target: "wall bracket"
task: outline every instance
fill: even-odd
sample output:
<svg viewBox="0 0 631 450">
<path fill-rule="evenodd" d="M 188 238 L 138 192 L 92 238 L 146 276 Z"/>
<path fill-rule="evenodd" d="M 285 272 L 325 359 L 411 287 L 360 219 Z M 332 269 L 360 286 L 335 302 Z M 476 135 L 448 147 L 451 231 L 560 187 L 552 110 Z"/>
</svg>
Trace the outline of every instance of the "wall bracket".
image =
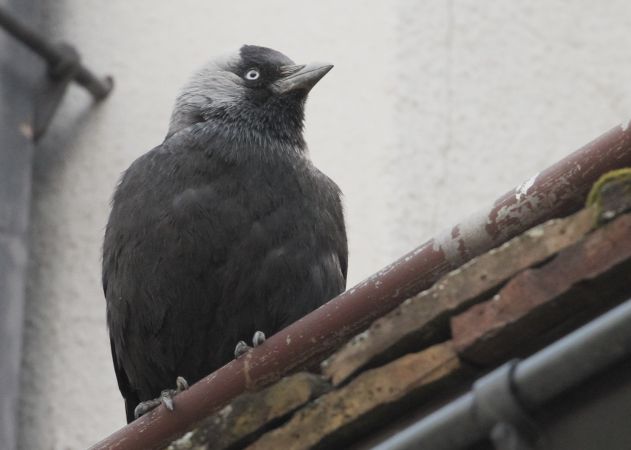
<svg viewBox="0 0 631 450">
<path fill-rule="evenodd" d="M 21 42 L 46 61 L 48 67 L 45 85 L 36 97 L 35 111 L 33 125 L 33 140 L 38 140 L 45 132 L 63 98 L 69 84 L 73 80 L 90 92 L 96 102 L 106 98 L 113 88 L 113 79 L 109 76 L 99 78 L 83 65 L 78 52 L 70 44 L 52 44 L 48 42 L 34 31 L 18 21 L 5 9 L 0 6 L 0 28 L 5 29 L 8 33 Z"/>
</svg>

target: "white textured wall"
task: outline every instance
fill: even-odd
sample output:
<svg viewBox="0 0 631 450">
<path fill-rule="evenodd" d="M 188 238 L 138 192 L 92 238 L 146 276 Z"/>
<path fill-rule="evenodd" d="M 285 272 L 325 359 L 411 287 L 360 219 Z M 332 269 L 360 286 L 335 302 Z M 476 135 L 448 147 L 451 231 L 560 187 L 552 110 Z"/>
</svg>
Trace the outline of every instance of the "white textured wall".
<svg viewBox="0 0 631 450">
<path fill-rule="evenodd" d="M 297 61 L 329 60 L 337 66 L 313 91 L 307 109 L 307 136 L 314 161 L 344 188 L 351 250 L 350 282 L 357 282 L 417 244 L 475 210 L 631 114 L 631 59 L 628 54 L 631 31 L 631 4 L 622 0 L 605 2 L 554 0 L 530 2 L 432 0 L 295 2 L 290 0 L 225 2 L 190 0 L 180 2 L 68 0 L 42 3 L 48 35 L 77 44 L 90 68 L 116 76 L 114 95 L 95 109 L 86 93 L 73 87 L 39 149 L 35 170 L 31 267 L 23 367 L 21 449 L 76 449 L 86 447 L 125 423 L 110 357 L 100 279 L 100 247 L 111 192 L 120 173 L 136 157 L 162 141 L 175 94 L 190 73 L 212 55 L 249 43 L 276 47 Z"/>
</svg>

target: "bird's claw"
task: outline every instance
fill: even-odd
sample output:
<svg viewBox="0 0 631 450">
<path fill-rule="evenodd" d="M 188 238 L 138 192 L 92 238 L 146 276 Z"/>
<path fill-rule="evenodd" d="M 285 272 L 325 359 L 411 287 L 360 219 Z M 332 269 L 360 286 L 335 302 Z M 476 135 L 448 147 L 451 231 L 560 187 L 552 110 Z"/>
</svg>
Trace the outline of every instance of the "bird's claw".
<svg viewBox="0 0 631 450">
<path fill-rule="evenodd" d="M 254 334 L 252 341 L 254 347 L 256 347 L 260 345 L 265 342 L 266 338 L 266 335 L 261 331 L 256 331 Z"/>
<path fill-rule="evenodd" d="M 165 407 L 167 409 L 170 411 L 174 411 L 174 406 L 172 396 L 173 398 L 173 390 L 165 390 L 161 392 L 160 398 L 161 402 Z"/>
<path fill-rule="evenodd" d="M 153 399 L 139 403 L 133 412 L 136 419 L 152 410 L 162 403 L 168 411 L 174 411 L 174 406 L 173 397 L 184 390 L 188 389 L 189 385 L 185 378 L 178 376 L 176 380 L 176 389 L 171 389 L 163 390 L 158 398 Z"/>
<path fill-rule="evenodd" d="M 243 341 L 239 341 L 236 346 L 235 349 L 234 354 L 236 360 L 238 358 L 249 351 L 251 347 L 250 347 Z"/>
<path fill-rule="evenodd" d="M 148 400 L 139 403 L 134 410 L 134 418 L 136 419 L 156 408 L 161 402 L 160 397 L 155 399 Z"/>
<path fill-rule="evenodd" d="M 176 393 L 179 393 L 189 388 L 189 385 L 187 381 L 184 377 L 180 376 L 179 375 L 176 379 Z"/>
<path fill-rule="evenodd" d="M 236 346 L 234 351 L 235 359 L 238 358 L 248 352 L 252 347 L 248 346 L 244 341 L 239 341 Z M 265 342 L 266 338 L 265 334 L 261 331 L 256 331 L 253 336 L 252 341 L 253 347 L 257 347 Z"/>
</svg>

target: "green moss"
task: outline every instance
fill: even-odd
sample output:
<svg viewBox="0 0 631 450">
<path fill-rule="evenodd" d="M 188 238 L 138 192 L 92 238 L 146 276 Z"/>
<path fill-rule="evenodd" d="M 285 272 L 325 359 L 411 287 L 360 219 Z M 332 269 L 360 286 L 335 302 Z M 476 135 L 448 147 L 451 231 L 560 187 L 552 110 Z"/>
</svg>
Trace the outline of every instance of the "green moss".
<svg viewBox="0 0 631 450">
<path fill-rule="evenodd" d="M 589 207 L 595 206 L 599 223 L 603 219 L 602 215 L 603 213 L 602 196 L 603 188 L 608 184 L 614 182 L 618 183 L 621 182 L 629 185 L 629 191 L 631 191 L 631 167 L 626 167 L 608 172 L 601 176 L 593 185 L 587 197 L 586 206 Z"/>
</svg>

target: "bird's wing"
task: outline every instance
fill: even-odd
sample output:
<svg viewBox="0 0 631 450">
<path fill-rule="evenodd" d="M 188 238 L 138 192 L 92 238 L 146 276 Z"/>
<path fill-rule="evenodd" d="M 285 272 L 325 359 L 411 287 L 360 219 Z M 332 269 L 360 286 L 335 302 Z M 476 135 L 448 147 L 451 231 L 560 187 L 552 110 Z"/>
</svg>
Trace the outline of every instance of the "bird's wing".
<svg viewBox="0 0 631 450">
<path fill-rule="evenodd" d="M 120 391 L 125 400 L 126 419 L 128 423 L 134 420 L 134 410 L 136 406 L 140 401 L 137 393 L 131 386 L 125 370 L 121 366 L 118 360 L 117 353 L 112 339 L 110 339 L 111 349 L 113 362 L 119 388 Z"/>
<path fill-rule="evenodd" d="M 337 245 L 337 256 L 340 262 L 340 266 L 344 281 L 344 289 L 346 284 L 347 279 L 348 263 L 348 245 L 346 232 L 341 201 L 341 199 L 338 203 L 337 220 L 338 227 L 337 234 L 338 232 Z"/>
<path fill-rule="evenodd" d="M 188 356 L 208 352 L 208 337 L 203 334 L 211 327 L 221 289 L 217 286 L 227 247 L 234 241 L 232 236 L 241 211 L 224 202 L 221 211 L 209 211 L 204 205 L 216 203 L 220 195 L 209 184 L 223 172 L 219 166 L 208 159 L 176 158 L 163 145 L 140 157 L 124 175 L 114 196 L 113 207 L 106 230 L 103 248 L 103 283 L 108 309 L 108 322 L 114 363 L 120 389 L 128 404 L 133 408 L 138 398 L 145 401 L 173 384 L 177 370 L 196 374 L 203 369 L 196 368 L 187 371 L 185 365 L 204 365 L 204 358 Z M 204 171 L 198 167 L 205 163 Z"/>
<path fill-rule="evenodd" d="M 348 264 L 348 246 L 344 216 L 341 191 L 338 185 L 326 175 L 317 170 L 319 177 L 323 180 L 326 187 L 329 208 L 332 218 L 332 237 L 334 244 L 334 250 L 338 259 L 340 268 L 343 278 L 343 288 L 345 288 L 347 278 Z"/>
<path fill-rule="evenodd" d="M 126 419 L 128 423 L 134 420 L 134 411 L 135 407 L 140 401 L 137 392 L 132 387 L 126 372 L 120 364 L 114 341 L 110 336 L 110 342 L 113 364 L 119 389 L 125 401 Z M 105 297 L 107 298 L 108 282 L 107 270 L 103 270 L 102 277 L 102 284 Z"/>
</svg>

